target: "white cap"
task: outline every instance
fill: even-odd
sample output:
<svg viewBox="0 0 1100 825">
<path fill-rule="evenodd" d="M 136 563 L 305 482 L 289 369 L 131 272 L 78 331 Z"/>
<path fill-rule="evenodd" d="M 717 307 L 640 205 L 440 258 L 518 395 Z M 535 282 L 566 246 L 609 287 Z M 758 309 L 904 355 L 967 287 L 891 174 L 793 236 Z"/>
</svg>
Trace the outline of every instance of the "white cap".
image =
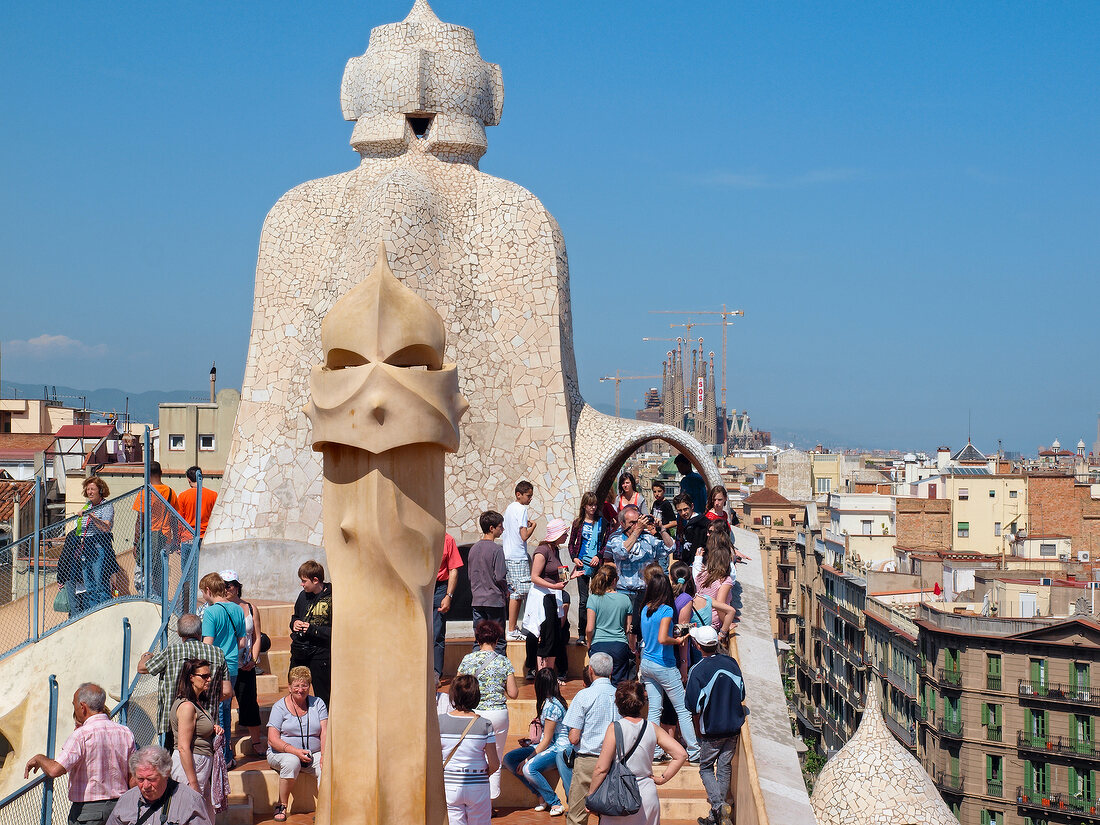
<svg viewBox="0 0 1100 825">
<path fill-rule="evenodd" d="M 693 640 L 702 647 L 709 647 L 716 646 L 719 641 L 719 636 L 717 631 L 710 625 L 706 625 L 701 627 L 694 627 L 690 630 L 690 634 Z"/>
<path fill-rule="evenodd" d="M 237 571 L 230 569 L 220 570 L 219 573 L 220 577 L 226 582 L 240 582 Z"/>
</svg>

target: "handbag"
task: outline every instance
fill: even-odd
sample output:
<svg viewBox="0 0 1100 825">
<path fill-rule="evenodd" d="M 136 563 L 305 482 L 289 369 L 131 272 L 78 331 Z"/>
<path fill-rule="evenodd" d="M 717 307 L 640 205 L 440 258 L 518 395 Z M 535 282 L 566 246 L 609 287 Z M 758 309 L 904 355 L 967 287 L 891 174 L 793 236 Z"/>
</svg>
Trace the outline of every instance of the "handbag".
<svg viewBox="0 0 1100 825">
<path fill-rule="evenodd" d="M 269 651 L 271 647 L 271 640 L 268 634 L 261 632 L 260 635 L 260 650 L 261 654 Z"/>
<path fill-rule="evenodd" d="M 541 741 L 543 734 L 543 723 L 541 717 L 537 716 L 529 723 L 528 738 L 532 744 L 536 744 Z"/>
<path fill-rule="evenodd" d="M 562 760 L 566 767 L 573 769 L 575 764 L 577 753 L 575 748 L 570 745 L 563 750 L 562 755 Z"/>
<path fill-rule="evenodd" d="M 69 613 L 71 608 L 70 604 L 69 587 L 67 583 L 60 586 L 53 601 L 53 611 L 59 613 Z"/>
<path fill-rule="evenodd" d="M 648 721 L 643 721 L 636 741 L 628 753 L 623 754 L 623 732 L 619 722 L 614 723 L 616 746 L 616 755 L 603 781 L 595 791 L 586 797 L 586 806 L 588 810 L 602 816 L 626 816 L 640 811 L 641 799 L 636 777 L 626 764 L 637 748 L 645 732 Z"/>
</svg>

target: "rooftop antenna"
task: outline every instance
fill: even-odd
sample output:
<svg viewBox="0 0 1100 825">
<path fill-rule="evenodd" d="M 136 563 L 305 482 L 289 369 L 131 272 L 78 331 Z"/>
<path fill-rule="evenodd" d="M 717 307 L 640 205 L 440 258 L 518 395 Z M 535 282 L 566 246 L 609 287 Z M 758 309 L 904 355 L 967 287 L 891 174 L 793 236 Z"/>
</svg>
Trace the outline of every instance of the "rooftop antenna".
<svg viewBox="0 0 1100 825">
<path fill-rule="evenodd" d="M 971 428 L 972 410 L 968 408 L 968 444 L 971 443 Z"/>
</svg>

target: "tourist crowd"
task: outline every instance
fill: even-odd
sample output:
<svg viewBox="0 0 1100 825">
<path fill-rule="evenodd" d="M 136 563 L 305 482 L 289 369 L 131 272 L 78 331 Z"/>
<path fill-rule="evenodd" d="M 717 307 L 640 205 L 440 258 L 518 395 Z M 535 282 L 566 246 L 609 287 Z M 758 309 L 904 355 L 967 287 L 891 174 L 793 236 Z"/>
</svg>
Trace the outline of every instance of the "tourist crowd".
<svg viewBox="0 0 1100 825">
<path fill-rule="evenodd" d="M 661 817 L 656 787 L 670 780 L 686 762 L 697 764 L 712 812 L 699 823 L 729 825 L 732 813 L 726 799 L 745 706 L 744 682 L 737 662 L 722 652 L 738 613 L 730 602 L 735 588 L 734 562 L 745 559 L 734 548 L 725 488 L 710 489 L 680 456 L 681 491 L 668 501 L 663 483 L 655 482 L 650 503 L 627 472 L 606 501 L 587 491 L 572 522 L 551 517 L 531 553 L 533 484 L 521 480 L 503 514 L 489 509 L 478 518 L 482 537 L 471 546 L 466 561 L 476 640 L 446 692 L 439 694 L 439 722 L 449 825 L 487 824 L 506 769 L 537 797 L 536 809 L 580 825 L 587 821 L 587 802 L 620 760 L 637 782 L 641 807 L 625 817 L 601 816 L 606 823 L 657 823 Z M 177 619 L 179 641 L 139 658 L 138 671 L 159 677 L 156 726 L 162 743 L 138 751 L 129 729 L 107 718 L 104 691 L 95 684 L 81 684 L 73 698 L 75 729 L 56 761 L 37 754 L 25 767 L 55 776 L 68 773 L 72 823 L 143 823 L 159 811 L 162 822 L 211 823 L 228 802 L 228 772 L 236 765 L 231 740 L 231 704 L 236 697 L 239 726 L 249 732 L 249 747 L 279 775 L 274 821 L 286 821 L 291 788 L 301 771 L 321 776 L 327 731 L 331 665 L 332 590 L 321 564 L 310 560 L 298 568 L 300 590 L 289 625 L 290 657 L 287 692 L 274 704 L 264 727 L 256 695 L 260 656 L 269 644 L 256 607 L 242 598 L 244 587 L 234 569 L 205 574 L 199 582 L 203 610 Z M 447 622 L 464 564 L 455 540 L 447 535 L 434 593 L 434 665 L 438 681 L 443 675 Z M 523 680 L 533 682 L 536 712 L 518 746 L 505 752 L 510 724 L 508 702 L 520 696 L 516 671 L 507 653 L 507 642 L 524 643 Z M 567 678 L 570 634 L 568 583 L 576 581 L 578 599 L 576 645 L 586 646 L 585 687 L 568 702 L 561 689 Z M 82 546 L 96 549 L 99 535 L 109 531 L 114 514 L 101 505 L 108 492 L 89 478 Z M 92 578 L 101 583 L 118 571 L 99 564 Z M 561 778 L 564 795 L 556 793 L 553 772 Z"/>
<path fill-rule="evenodd" d="M 697 764 L 712 812 L 698 822 L 728 825 L 733 813 L 726 799 L 745 706 L 744 682 L 737 662 L 722 652 L 738 613 L 732 604 L 736 583 L 735 562 L 747 560 L 734 546 L 727 492 L 721 485 L 709 489 L 683 456 L 675 461 L 683 476 L 679 493 L 669 501 L 663 481 L 654 483 L 652 501 L 647 501 L 630 472 L 621 474 L 616 491 L 604 501 L 587 491 L 573 522 L 550 517 L 535 548 L 527 551 L 538 525 L 529 515 L 535 488 L 522 480 L 504 514 L 490 510 L 479 516 L 482 538 L 471 546 L 467 563 L 476 648 L 462 659 L 447 696 L 441 693 L 440 731 L 450 825 L 488 823 L 500 791 L 502 770 L 512 772 L 538 800 L 535 809 L 580 825 L 588 820 L 587 797 L 597 791 L 618 755 L 637 780 L 642 806 L 625 817 L 600 816 L 604 823 L 656 823 L 661 819 L 656 787 L 671 779 L 686 762 Z M 507 642 L 525 643 L 523 678 L 534 683 L 536 714 L 518 748 L 504 752 L 510 726 L 508 700 L 518 697 L 517 673 L 507 653 Z M 461 556 L 448 545 L 437 577 L 435 620 L 435 670 L 442 677 L 447 614 L 456 594 Z M 565 587 L 575 580 L 578 598 L 576 643 L 589 649 L 584 688 L 568 703 L 561 693 L 568 667 L 570 597 Z M 555 791 L 551 771 L 560 776 L 565 799 Z M 653 764 L 666 764 L 659 776 L 653 776 Z"/>
</svg>

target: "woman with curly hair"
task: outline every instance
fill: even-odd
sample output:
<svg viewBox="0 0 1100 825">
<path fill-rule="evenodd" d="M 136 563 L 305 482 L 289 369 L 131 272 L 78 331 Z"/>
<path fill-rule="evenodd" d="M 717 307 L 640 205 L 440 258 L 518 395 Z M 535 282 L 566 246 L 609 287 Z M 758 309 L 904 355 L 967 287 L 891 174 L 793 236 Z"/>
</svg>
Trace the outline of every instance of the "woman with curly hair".
<svg viewBox="0 0 1100 825">
<path fill-rule="evenodd" d="M 495 647 L 505 631 L 499 623 L 489 620 L 481 620 L 474 628 L 477 649 L 463 657 L 458 669 L 458 675 L 471 675 L 476 679 L 479 687 L 479 700 L 475 709 L 479 715 L 489 721 L 495 734 L 495 742 L 497 767 L 489 776 L 491 798 L 495 800 L 500 794 L 501 775 L 499 765 L 503 754 L 509 726 L 509 714 L 507 700 L 518 698 L 518 687 L 513 666 L 509 658 L 496 652 Z"/>
</svg>

